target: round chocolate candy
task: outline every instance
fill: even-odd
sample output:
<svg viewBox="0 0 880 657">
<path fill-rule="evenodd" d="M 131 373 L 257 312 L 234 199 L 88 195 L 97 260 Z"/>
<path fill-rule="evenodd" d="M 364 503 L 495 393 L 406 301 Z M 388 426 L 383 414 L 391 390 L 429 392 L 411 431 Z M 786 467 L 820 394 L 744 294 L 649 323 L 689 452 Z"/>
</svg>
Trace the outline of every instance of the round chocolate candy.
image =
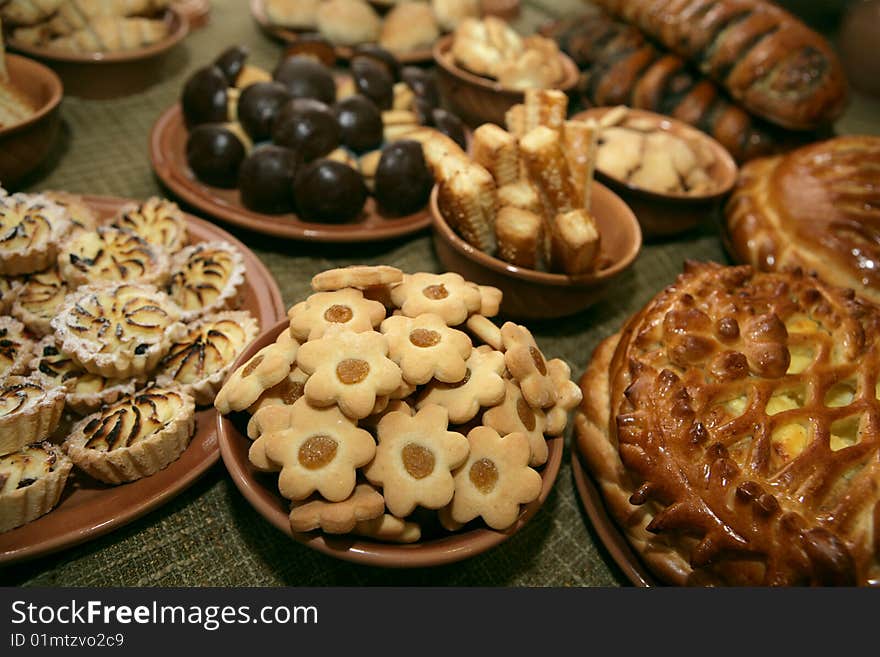
<svg viewBox="0 0 880 657">
<path fill-rule="evenodd" d="M 239 75 L 244 67 L 250 51 L 246 47 L 240 46 L 232 46 L 224 51 L 215 59 L 214 63 L 223 73 L 227 80 L 229 86 L 235 86 Z"/>
<path fill-rule="evenodd" d="M 325 103 L 312 99 L 298 98 L 286 102 L 279 111 L 272 126 L 271 136 L 274 143 L 295 150 L 304 161 L 309 161 L 327 154 L 336 148 L 340 142 L 340 126 L 333 112 Z"/>
<path fill-rule="evenodd" d="M 274 79 L 286 87 L 293 98 L 311 98 L 331 105 L 336 99 L 336 85 L 331 70 L 310 56 L 302 55 L 296 55 L 284 59 L 276 68 L 273 74 Z"/>
<path fill-rule="evenodd" d="M 189 134 L 186 146 L 186 153 L 188 164 L 198 179 L 207 184 L 218 187 L 230 188 L 236 185 L 240 166 L 246 155 L 246 148 L 241 138 L 226 124 L 203 124 L 194 128 Z"/>
<path fill-rule="evenodd" d="M 300 170 L 295 179 L 294 194 L 297 211 L 302 218 L 311 221 L 334 223 L 341 223 L 353 220 L 360 214 L 366 201 L 368 193 L 361 174 L 348 165 L 328 159 L 320 159 L 309 164 Z"/>
<path fill-rule="evenodd" d="M 394 81 L 392 77 L 384 66 L 372 59 L 361 57 L 351 62 L 351 68 L 356 90 L 373 101 L 380 110 L 386 110 L 392 107 L 394 95 L 393 89 Z"/>
<path fill-rule="evenodd" d="M 435 108 L 423 98 L 417 96 L 413 102 L 412 111 L 415 113 L 418 124 L 424 126 L 433 126 L 433 111 Z"/>
<path fill-rule="evenodd" d="M 255 141 L 262 141 L 270 138 L 272 125 L 282 106 L 290 99 L 290 95 L 286 87 L 280 83 L 273 81 L 271 82 L 258 82 L 250 85 L 242 91 L 238 101 L 237 112 L 238 118 L 248 135 Z"/>
<path fill-rule="evenodd" d="M 467 150 L 467 141 L 465 128 L 460 118 L 456 115 L 442 108 L 435 108 L 432 113 L 432 122 L 434 127 L 440 132 L 446 135 L 455 141 L 462 149 Z"/>
<path fill-rule="evenodd" d="M 354 47 L 351 59 L 353 61 L 361 57 L 372 60 L 384 67 L 394 82 L 399 81 L 401 72 L 400 64 L 396 57 L 388 50 L 374 43 L 364 43 Z"/>
<path fill-rule="evenodd" d="M 382 210 L 390 214 L 400 216 L 411 214 L 423 208 L 428 201 L 434 183 L 434 179 L 425 162 L 421 144 L 413 140 L 402 139 L 384 147 L 375 173 L 374 184 L 374 195 Z"/>
<path fill-rule="evenodd" d="M 190 127 L 206 123 L 225 122 L 228 118 L 228 92 L 229 84 L 223 72 L 217 67 L 212 65 L 199 69 L 188 78 L 183 88 L 181 101 L 185 122 Z"/>
<path fill-rule="evenodd" d="M 256 148 L 242 163 L 239 171 L 238 184 L 242 202 L 245 206 L 253 211 L 270 214 L 279 214 L 292 211 L 294 206 L 293 187 L 298 164 L 298 157 L 294 151 L 278 146 L 267 144 Z"/>
<path fill-rule="evenodd" d="M 416 97 L 424 99 L 432 108 L 440 106 L 440 98 L 434 77 L 427 71 L 421 68 L 414 66 L 405 66 L 401 72 L 401 78 L 412 90 Z"/>
<path fill-rule="evenodd" d="M 378 148 L 383 140 L 383 123 L 380 111 L 370 99 L 360 94 L 355 94 L 337 102 L 333 108 L 341 130 L 341 142 L 358 153 Z"/>
</svg>

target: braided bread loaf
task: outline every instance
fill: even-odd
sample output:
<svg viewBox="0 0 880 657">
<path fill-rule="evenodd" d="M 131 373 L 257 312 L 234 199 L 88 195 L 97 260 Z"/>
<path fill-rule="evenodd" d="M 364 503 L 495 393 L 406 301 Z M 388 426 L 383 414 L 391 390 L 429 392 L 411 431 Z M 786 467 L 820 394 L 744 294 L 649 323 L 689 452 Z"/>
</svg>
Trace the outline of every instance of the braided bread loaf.
<svg viewBox="0 0 880 657">
<path fill-rule="evenodd" d="M 594 0 L 596 4 L 637 27 L 672 51 L 691 61 L 705 74 L 719 83 L 747 110 L 776 124 L 794 130 L 809 130 L 830 123 L 840 115 L 846 102 L 847 84 L 840 62 L 827 41 L 796 18 L 776 5 L 762 0 Z"/>
</svg>

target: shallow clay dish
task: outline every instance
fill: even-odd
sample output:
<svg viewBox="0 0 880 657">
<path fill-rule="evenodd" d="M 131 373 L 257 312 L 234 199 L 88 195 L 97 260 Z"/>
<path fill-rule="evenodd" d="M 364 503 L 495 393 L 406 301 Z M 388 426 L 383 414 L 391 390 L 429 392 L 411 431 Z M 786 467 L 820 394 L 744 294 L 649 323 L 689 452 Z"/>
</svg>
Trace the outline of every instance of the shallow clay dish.
<svg viewBox="0 0 880 657">
<path fill-rule="evenodd" d="M 166 57 L 173 48 L 185 38 L 189 31 L 189 23 L 186 16 L 173 8 L 165 10 L 164 19 L 168 26 L 168 34 L 159 42 L 139 50 L 111 53 L 71 53 L 23 44 L 10 37 L 7 42 L 9 48 L 45 63 L 53 68 L 62 79 L 66 94 L 91 99 L 106 99 L 129 95 L 145 89 L 154 84 L 160 79 Z"/>
<path fill-rule="evenodd" d="M 474 127 L 488 122 L 504 126 L 507 109 L 524 101 L 524 91 L 505 88 L 493 79 L 474 74 L 461 67 L 455 62 L 451 52 L 453 34 L 442 37 L 434 44 L 433 58 L 437 66 L 437 83 L 441 95 L 452 111 L 461 117 L 463 121 Z M 564 53 L 559 53 L 565 72 L 564 78 L 553 88 L 569 93 L 574 89 L 578 81 L 580 73 L 575 63 Z"/>
<path fill-rule="evenodd" d="M 269 20 L 266 14 L 263 0 L 250 0 L 250 6 L 251 14 L 264 33 L 276 40 L 288 44 L 295 43 L 303 33 L 295 30 L 274 25 Z M 427 63 L 432 60 L 432 52 L 430 48 L 403 53 L 393 53 L 401 65 Z M 336 57 L 340 60 L 348 60 L 354 55 L 354 48 L 346 46 L 335 46 Z M 380 14 L 391 8 L 392 4 L 383 5 L 375 4 L 374 6 Z M 309 33 L 316 34 L 316 30 L 310 30 Z"/>
<path fill-rule="evenodd" d="M 738 168 L 732 156 L 719 142 L 701 131 L 677 119 L 645 110 L 629 109 L 629 115 L 635 118 L 653 121 L 659 129 L 688 140 L 700 142 L 708 147 L 714 155 L 714 162 L 708 174 L 716 183 L 713 192 L 702 194 L 674 193 L 659 193 L 640 188 L 605 173 L 600 169 L 596 168 L 596 177 L 620 195 L 636 214 L 646 238 L 670 236 L 692 229 L 709 219 L 718 211 L 736 182 L 738 174 Z M 590 108 L 573 116 L 573 120 L 598 119 L 614 108 L 610 107 Z"/>
<path fill-rule="evenodd" d="M 35 114 L 21 123 L 0 128 L 0 183 L 8 190 L 14 189 L 20 181 L 40 165 L 47 155 L 59 132 L 60 122 L 59 108 L 63 94 L 63 85 L 58 76 L 50 69 L 36 61 L 14 54 L 7 54 L 6 63 L 12 85 L 24 95 L 37 110 Z"/>
<path fill-rule="evenodd" d="M 186 155 L 187 132 L 180 105 L 175 105 L 160 116 L 153 127 L 150 138 L 150 155 L 154 171 L 165 186 L 185 202 L 212 216 L 238 226 L 277 237 L 324 242 L 378 241 L 400 237 L 426 228 L 430 223 L 430 211 L 426 208 L 417 213 L 403 217 L 386 218 L 379 214 L 376 203 L 372 197 L 368 198 L 364 211 L 358 221 L 341 224 L 303 222 L 296 214 L 269 215 L 251 211 L 242 204 L 238 189 L 224 189 L 208 186 L 197 179 L 188 166 Z"/>
<path fill-rule="evenodd" d="M 541 320 L 562 317 L 580 312 L 600 299 L 613 287 L 612 283 L 629 268 L 640 251 L 642 243 L 641 230 L 634 214 L 620 198 L 602 184 L 594 182 L 592 189 L 591 213 L 595 218 L 600 235 L 599 268 L 597 272 L 579 276 L 551 273 L 518 267 L 477 249 L 456 234 L 443 217 L 437 203 L 437 186 L 432 191 L 430 206 L 432 215 L 433 241 L 438 258 L 447 270 L 460 273 L 465 279 L 501 289 L 504 294 L 500 313 L 509 318 Z"/>
<path fill-rule="evenodd" d="M 443 565 L 472 557 L 502 543 L 524 526 L 535 514 L 546 500 L 557 477 L 563 453 L 563 437 L 548 438 L 549 458 L 540 471 L 544 484 L 538 499 L 524 506 L 516 523 L 505 531 L 492 530 L 474 521 L 475 529 L 470 523 L 458 532 L 450 533 L 441 530 L 436 537 L 423 535 L 422 541 L 410 544 L 393 544 L 350 535 L 331 535 L 318 532 L 300 533 L 291 531 L 289 519 L 289 503 L 277 491 L 277 474 L 264 474 L 253 469 L 248 459 L 248 452 L 251 442 L 246 435 L 247 413 L 241 413 L 228 416 L 217 415 L 217 422 L 220 450 L 225 465 L 237 487 L 258 513 L 281 531 L 308 547 L 337 558 L 367 565 L 394 568 L 410 568 Z M 284 319 L 257 338 L 242 354 L 233 366 L 233 370 L 249 359 L 261 348 L 273 342 L 290 323 Z"/>
<path fill-rule="evenodd" d="M 43 556 L 106 534 L 138 518 L 168 501 L 185 489 L 219 459 L 215 409 L 208 408 L 197 412 L 195 433 L 190 444 L 178 459 L 154 475 L 121 486 L 110 486 L 92 479 L 76 468 L 72 471 L 59 505 L 43 517 L 21 527 L 0 534 L 0 565 Z M 246 246 L 224 231 L 210 223 L 186 214 L 191 243 L 220 240 L 232 243 L 244 256 L 246 275 L 242 309 L 248 310 L 259 320 L 261 327 L 272 326 L 284 313 L 285 308 L 277 284 L 263 264 Z M 109 197 L 85 196 L 86 203 L 102 217 L 110 217 L 129 200 Z"/>
</svg>

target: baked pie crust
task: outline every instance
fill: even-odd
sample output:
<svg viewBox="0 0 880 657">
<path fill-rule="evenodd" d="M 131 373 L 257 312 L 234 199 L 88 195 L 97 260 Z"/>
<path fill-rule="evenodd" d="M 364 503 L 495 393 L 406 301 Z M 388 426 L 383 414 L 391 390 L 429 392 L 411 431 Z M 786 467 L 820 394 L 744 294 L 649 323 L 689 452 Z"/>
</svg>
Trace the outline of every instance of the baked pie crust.
<svg viewBox="0 0 880 657">
<path fill-rule="evenodd" d="M 151 285 L 139 283 L 118 283 L 102 286 L 85 286 L 68 296 L 59 313 L 51 322 L 57 342 L 63 351 L 71 355 L 87 371 L 112 379 L 122 379 L 134 376 L 140 376 L 152 371 L 174 342 L 184 335 L 185 327 L 179 320 L 179 310 L 168 296 Z"/>
<path fill-rule="evenodd" d="M 58 425 L 65 403 L 65 389 L 60 387 L 46 387 L 32 379 L 17 376 L 13 376 L 6 379 L 0 387 L 0 455 L 18 451 L 26 445 L 43 440 L 49 436 Z"/>
<path fill-rule="evenodd" d="M 151 197 L 140 205 L 132 204 L 125 206 L 112 221 L 110 225 L 133 232 L 152 245 L 164 249 L 168 254 L 173 254 L 182 249 L 189 241 L 186 219 L 177 204 L 169 200 L 157 197 Z"/>
<path fill-rule="evenodd" d="M 222 386 L 228 372 L 235 360 L 256 336 L 259 330 L 258 322 L 248 311 L 235 311 L 206 316 L 187 326 L 188 331 L 182 339 L 171 346 L 169 351 L 159 364 L 156 379 L 159 385 L 177 385 L 193 396 L 197 405 L 212 405 L 217 393 Z"/>
<path fill-rule="evenodd" d="M 86 204 L 81 196 L 61 191 L 47 191 L 42 194 L 65 210 L 74 230 L 92 231 L 96 229 L 100 223 L 99 219 L 94 211 Z"/>
<path fill-rule="evenodd" d="M 40 336 L 52 333 L 51 320 L 58 312 L 71 288 L 69 284 L 61 277 L 57 267 L 53 267 L 42 272 L 26 275 L 22 280 L 17 289 L 11 311 L 12 315 L 21 320 L 28 329 Z"/>
<path fill-rule="evenodd" d="M 64 443 L 64 448 L 73 463 L 95 479 L 112 484 L 117 484 L 149 476 L 163 469 L 176 460 L 188 445 L 195 427 L 195 404 L 191 396 L 177 388 L 149 387 L 120 399 L 77 423 Z"/>
<path fill-rule="evenodd" d="M 20 281 L 16 278 L 8 276 L 0 276 L 0 314 L 6 314 L 10 311 L 15 298 Z"/>
<path fill-rule="evenodd" d="M 240 287 L 244 284 L 245 268 L 243 257 L 237 249 L 227 242 L 216 241 L 202 243 L 185 248 L 173 257 L 171 265 L 171 275 L 167 288 L 169 296 L 181 308 L 183 321 L 189 321 L 207 313 L 222 311 L 237 305 Z"/>
<path fill-rule="evenodd" d="M 52 265 L 57 254 L 60 241 L 64 238 L 70 226 L 70 222 L 63 208 L 59 206 L 43 195 L 29 195 L 19 193 L 11 195 L 0 195 L 0 275 L 16 275 L 41 271 Z"/>
<path fill-rule="evenodd" d="M 77 233 L 64 243 L 58 257 L 59 270 L 62 277 L 74 286 L 104 282 L 134 282 L 162 284 L 168 275 L 168 257 L 163 248 L 155 247 L 133 232 L 112 227 L 100 227 L 95 231 Z"/>
<path fill-rule="evenodd" d="M 0 457 L 0 532 L 4 532 L 28 523 L 47 513 L 58 504 L 73 464 L 60 448 L 48 442 L 29 444 L 21 450 Z"/>
<path fill-rule="evenodd" d="M 24 372 L 32 356 L 33 342 L 25 333 L 25 328 L 21 322 L 9 316 L 0 316 L 0 383 L 8 376 Z"/>
</svg>

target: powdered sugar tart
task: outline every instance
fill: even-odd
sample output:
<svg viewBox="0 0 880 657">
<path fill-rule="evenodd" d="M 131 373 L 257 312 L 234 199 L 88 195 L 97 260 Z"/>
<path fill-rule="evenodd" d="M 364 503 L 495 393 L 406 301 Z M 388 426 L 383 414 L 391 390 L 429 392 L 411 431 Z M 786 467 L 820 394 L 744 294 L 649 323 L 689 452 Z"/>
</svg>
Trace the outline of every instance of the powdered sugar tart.
<svg viewBox="0 0 880 657">
<path fill-rule="evenodd" d="M 180 307 L 184 321 L 189 321 L 203 314 L 229 309 L 239 305 L 238 293 L 244 282 L 245 267 L 242 257 L 238 250 L 226 242 L 214 241 L 201 243 L 186 247 L 173 257 L 171 265 L 171 275 L 167 288 L 169 296 Z"/>
<path fill-rule="evenodd" d="M 59 206 L 43 195 L 28 195 L 20 193 L 9 195 L 0 194 L 0 275 L 16 275 L 44 270 L 52 264 L 56 256 L 60 242 L 65 236 L 70 226 L 70 222 L 63 208 Z"/>
<path fill-rule="evenodd" d="M 152 371 L 174 342 L 184 334 L 185 326 L 179 321 L 180 311 L 167 295 L 150 285 L 139 283 L 116 283 L 108 285 L 85 286 L 68 296 L 59 313 L 52 321 L 55 337 L 62 349 L 73 357 L 86 371 L 115 379 L 144 375 Z"/>
<path fill-rule="evenodd" d="M 0 532 L 4 532 L 27 523 L 47 513 L 57 505 L 72 467 L 72 463 L 60 448 L 48 442 L 41 442 L 28 445 L 19 451 L 0 456 Z"/>
<path fill-rule="evenodd" d="M 178 388 L 152 386 L 123 397 L 77 423 L 64 443 L 64 449 L 75 465 L 100 481 L 115 484 L 136 480 L 156 473 L 178 458 L 188 444 L 195 427 L 195 405 L 192 397 Z"/>
<path fill-rule="evenodd" d="M 50 323 L 52 318 L 57 314 L 69 291 L 78 286 L 70 284 L 61 277 L 57 265 L 44 271 L 24 276 L 17 287 L 11 309 L 12 315 L 19 319 L 30 331 L 39 336 L 50 334 L 52 330 Z"/>
<path fill-rule="evenodd" d="M 30 378 L 10 376 L 0 386 L 0 455 L 16 451 L 28 444 L 42 440 L 49 436 L 58 424 L 64 407 L 65 395 L 64 388 L 43 384 Z"/>
<path fill-rule="evenodd" d="M 152 245 L 133 232 L 113 227 L 102 226 L 93 231 L 79 231 L 62 245 L 58 258 L 58 266 L 63 279 L 74 285 L 103 282 L 125 281 L 161 284 L 168 276 L 168 256 L 163 248 Z"/>
<path fill-rule="evenodd" d="M 24 325 L 16 319 L 6 316 L 0 316 L 0 382 L 9 375 L 22 373 L 25 369 L 32 356 L 33 346 L 33 341 L 26 333 Z"/>
</svg>

